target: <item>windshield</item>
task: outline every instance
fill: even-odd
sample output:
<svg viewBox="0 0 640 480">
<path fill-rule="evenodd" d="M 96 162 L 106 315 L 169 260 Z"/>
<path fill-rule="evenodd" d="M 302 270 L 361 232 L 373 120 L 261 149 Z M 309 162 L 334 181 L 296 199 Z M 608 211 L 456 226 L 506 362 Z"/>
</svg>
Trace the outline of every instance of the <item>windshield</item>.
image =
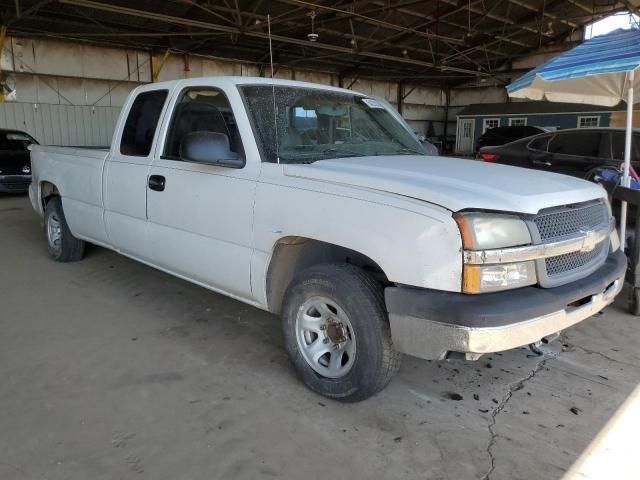
<svg viewBox="0 0 640 480">
<path fill-rule="evenodd" d="M 417 139 L 401 125 L 387 109 L 374 99 L 353 94 L 310 88 L 264 85 L 239 87 L 245 98 L 264 161 L 276 162 L 279 157 L 281 163 L 307 163 L 330 158 L 378 155 L 425 155 L 426 151 Z M 274 96 L 276 114 L 274 116 Z"/>
</svg>

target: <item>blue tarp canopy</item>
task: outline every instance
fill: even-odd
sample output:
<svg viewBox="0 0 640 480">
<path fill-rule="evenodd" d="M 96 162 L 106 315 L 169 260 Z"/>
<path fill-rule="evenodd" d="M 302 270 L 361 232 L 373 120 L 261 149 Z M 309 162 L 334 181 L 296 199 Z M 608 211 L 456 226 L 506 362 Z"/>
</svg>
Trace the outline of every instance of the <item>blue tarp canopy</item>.
<svg viewBox="0 0 640 480">
<path fill-rule="evenodd" d="M 630 30 L 619 30 L 587 40 L 578 46 L 553 58 L 534 69 L 507 86 L 509 97 L 559 102 L 582 103 L 609 106 L 613 106 L 624 100 L 627 104 L 626 134 L 622 184 L 629 187 L 629 173 L 632 131 L 633 104 L 638 101 L 636 84 L 640 79 L 640 74 L 636 76 L 635 72 L 640 66 L 640 30 L 635 28 Z M 622 202 L 620 221 L 621 248 L 624 250 L 627 206 L 626 202 Z"/>
<path fill-rule="evenodd" d="M 534 69 L 507 86 L 509 97 L 537 100 L 547 100 L 555 102 L 581 103 L 608 106 L 616 105 L 622 100 L 627 100 L 629 72 L 640 68 L 640 30 L 617 30 L 608 34 L 593 38 L 572 49 L 557 56 Z M 639 99 L 634 98 L 634 103 Z M 640 77 L 634 81 L 640 81 Z"/>
</svg>

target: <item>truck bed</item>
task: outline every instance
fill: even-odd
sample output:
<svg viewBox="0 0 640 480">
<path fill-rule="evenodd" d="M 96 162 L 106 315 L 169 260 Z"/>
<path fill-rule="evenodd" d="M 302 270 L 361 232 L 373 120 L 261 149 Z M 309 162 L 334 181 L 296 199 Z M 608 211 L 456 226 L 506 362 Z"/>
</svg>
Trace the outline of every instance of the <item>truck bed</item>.
<svg viewBox="0 0 640 480">
<path fill-rule="evenodd" d="M 32 153 L 39 152 L 56 155 L 84 156 L 93 158 L 104 159 L 110 150 L 109 146 L 90 147 L 80 146 L 63 146 L 41 145 L 31 145 L 29 148 Z"/>
<path fill-rule="evenodd" d="M 109 155 L 109 149 L 49 146 L 33 145 L 31 149 L 32 177 L 32 198 L 35 207 L 43 214 L 42 201 L 38 202 L 38 195 L 41 190 L 40 185 L 43 178 L 55 185 L 60 192 L 64 192 L 63 201 L 65 210 L 70 212 L 69 218 L 82 220 L 74 222 L 78 232 L 83 232 L 85 228 L 83 222 L 90 218 L 96 218 L 95 212 L 101 212 L 103 207 L 103 195 L 102 176 L 105 163 Z"/>
</svg>

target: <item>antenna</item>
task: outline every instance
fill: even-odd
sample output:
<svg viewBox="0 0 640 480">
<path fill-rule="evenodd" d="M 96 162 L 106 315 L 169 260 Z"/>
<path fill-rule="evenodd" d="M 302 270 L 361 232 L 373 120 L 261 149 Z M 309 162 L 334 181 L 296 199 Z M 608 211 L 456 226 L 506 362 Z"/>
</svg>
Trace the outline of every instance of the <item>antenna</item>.
<svg viewBox="0 0 640 480">
<path fill-rule="evenodd" d="M 279 151 L 279 145 L 277 119 L 277 110 L 275 92 L 274 72 L 273 57 L 272 43 L 271 30 L 271 23 L 270 12 L 267 16 L 268 28 L 269 51 L 270 61 L 271 76 L 272 92 L 273 106 L 274 118 L 275 140 L 275 150 L 276 154 L 277 164 L 280 164 Z"/>
</svg>

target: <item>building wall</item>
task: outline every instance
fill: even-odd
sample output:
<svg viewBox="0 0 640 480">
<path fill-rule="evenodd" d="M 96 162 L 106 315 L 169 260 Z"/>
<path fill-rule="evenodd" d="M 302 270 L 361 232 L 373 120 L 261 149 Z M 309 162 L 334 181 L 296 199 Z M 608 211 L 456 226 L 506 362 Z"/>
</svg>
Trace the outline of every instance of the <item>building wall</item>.
<svg viewBox="0 0 640 480">
<path fill-rule="evenodd" d="M 105 145 L 109 143 L 118 113 L 131 89 L 138 85 L 152 81 L 152 56 L 150 52 L 132 49 L 98 46 L 87 43 L 17 37 L 8 37 L 0 59 L 0 66 L 4 72 L 13 72 L 16 78 L 17 94 L 15 102 L 0 103 L 0 127 L 24 128 L 45 143 L 77 141 L 79 145 Z M 503 86 L 474 81 L 469 84 L 449 91 L 449 109 L 447 109 L 447 93 L 439 88 L 405 85 L 402 113 L 414 130 L 424 135 L 439 138 L 446 133 L 450 143 L 456 136 L 456 117 L 460 110 L 469 104 L 503 102 L 509 101 Z M 261 72 L 259 65 L 193 56 L 171 54 L 159 74 L 158 81 L 213 75 L 231 75 L 250 76 L 269 75 L 268 71 Z M 369 94 L 383 97 L 397 107 L 399 85 L 395 82 L 344 77 L 341 82 L 343 86 Z M 341 83 L 337 76 L 326 72 L 279 67 L 274 76 L 337 86 Z M 157 52 L 154 60 L 159 61 L 163 55 Z M 71 119 L 81 119 L 82 127 Z M 52 120 L 56 124 L 45 127 Z"/>
<path fill-rule="evenodd" d="M 509 126 L 509 118 L 527 118 L 527 125 L 531 126 L 546 127 L 554 127 L 558 129 L 576 128 L 578 125 L 578 116 L 599 116 L 600 120 L 599 127 L 606 127 L 612 126 L 611 124 L 612 112 L 601 112 L 591 113 L 585 112 L 577 114 L 573 113 L 561 114 L 547 114 L 543 115 L 517 114 L 504 116 L 498 115 L 468 116 L 462 116 L 458 117 L 458 121 L 465 118 L 474 118 L 474 135 L 473 144 L 475 145 L 478 139 L 483 134 L 483 119 L 493 119 L 498 118 L 500 122 L 499 126 Z M 456 151 L 460 153 L 470 153 L 468 152 L 460 152 L 456 145 Z"/>
<path fill-rule="evenodd" d="M 450 97 L 450 104 L 448 118 L 448 136 L 451 142 L 456 138 L 457 130 L 457 115 L 463 108 L 471 104 L 494 103 L 506 103 L 508 99 L 505 88 L 500 86 L 495 86 L 477 87 L 464 87 L 451 90 Z M 452 146 L 453 151 L 457 151 L 457 146 Z M 478 128 L 476 125 L 475 131 L 477 135 Z"/>
<path fill-rule="evenodd" d="M 115 125 L 121 108 L 98 106 L 76 106 L 39 103 L 5 102 L 0 105 L 0 128 L 11 128 L 26 131 L 42 144 L 74 146 L 106 146 L 110 145 Z"/>
<path fill-rule="evenodd" d="M 16 80 L 16 100 L 0 103 L 0 127 L 22 128 L 43 143 L 86 146 L 103 146 L 109 144 L 119 112 L 129 92 L 138 85 L 152 81 L 152 62 L 161 60 L 163 54 L 156 54 L 153 60 L 150 52 L 121 48 L 113 48 L 82 43 L 20 37 L 8 37 L 0 59 L 0 66 L 3 72 L 12 72 Z M 191 56 L 171 54 L 157 76 L 159 81 L 217 75 L 260 76 L 259 65 Z M 403 115 L 417 132 L 425 134 L 432 130 L 435 135 L 442 135 L 444 129 L 445 97 L 441 89 L 406 85 L 405 90 L 408 94 L 403 102 Z M 382 96 L 395 106 L 398 98 L 398 83 L 349 78 L 342 78 L 343 86 L 371 95 Z M 338 76 L 325 72 L 293 69 L 282 67 L 276 70 L 276 77 L 339 86 Z"/>
<path fill-rule="evenodd" d="M 613 127 L 626 128 L 626 119 L 627 115 L 625 111 L 612 112 L 609 126 Z M 634 129 L 640 129 L 640 111 L 634 109 L 632 117 L 632 125 Z"/>
</svg>

